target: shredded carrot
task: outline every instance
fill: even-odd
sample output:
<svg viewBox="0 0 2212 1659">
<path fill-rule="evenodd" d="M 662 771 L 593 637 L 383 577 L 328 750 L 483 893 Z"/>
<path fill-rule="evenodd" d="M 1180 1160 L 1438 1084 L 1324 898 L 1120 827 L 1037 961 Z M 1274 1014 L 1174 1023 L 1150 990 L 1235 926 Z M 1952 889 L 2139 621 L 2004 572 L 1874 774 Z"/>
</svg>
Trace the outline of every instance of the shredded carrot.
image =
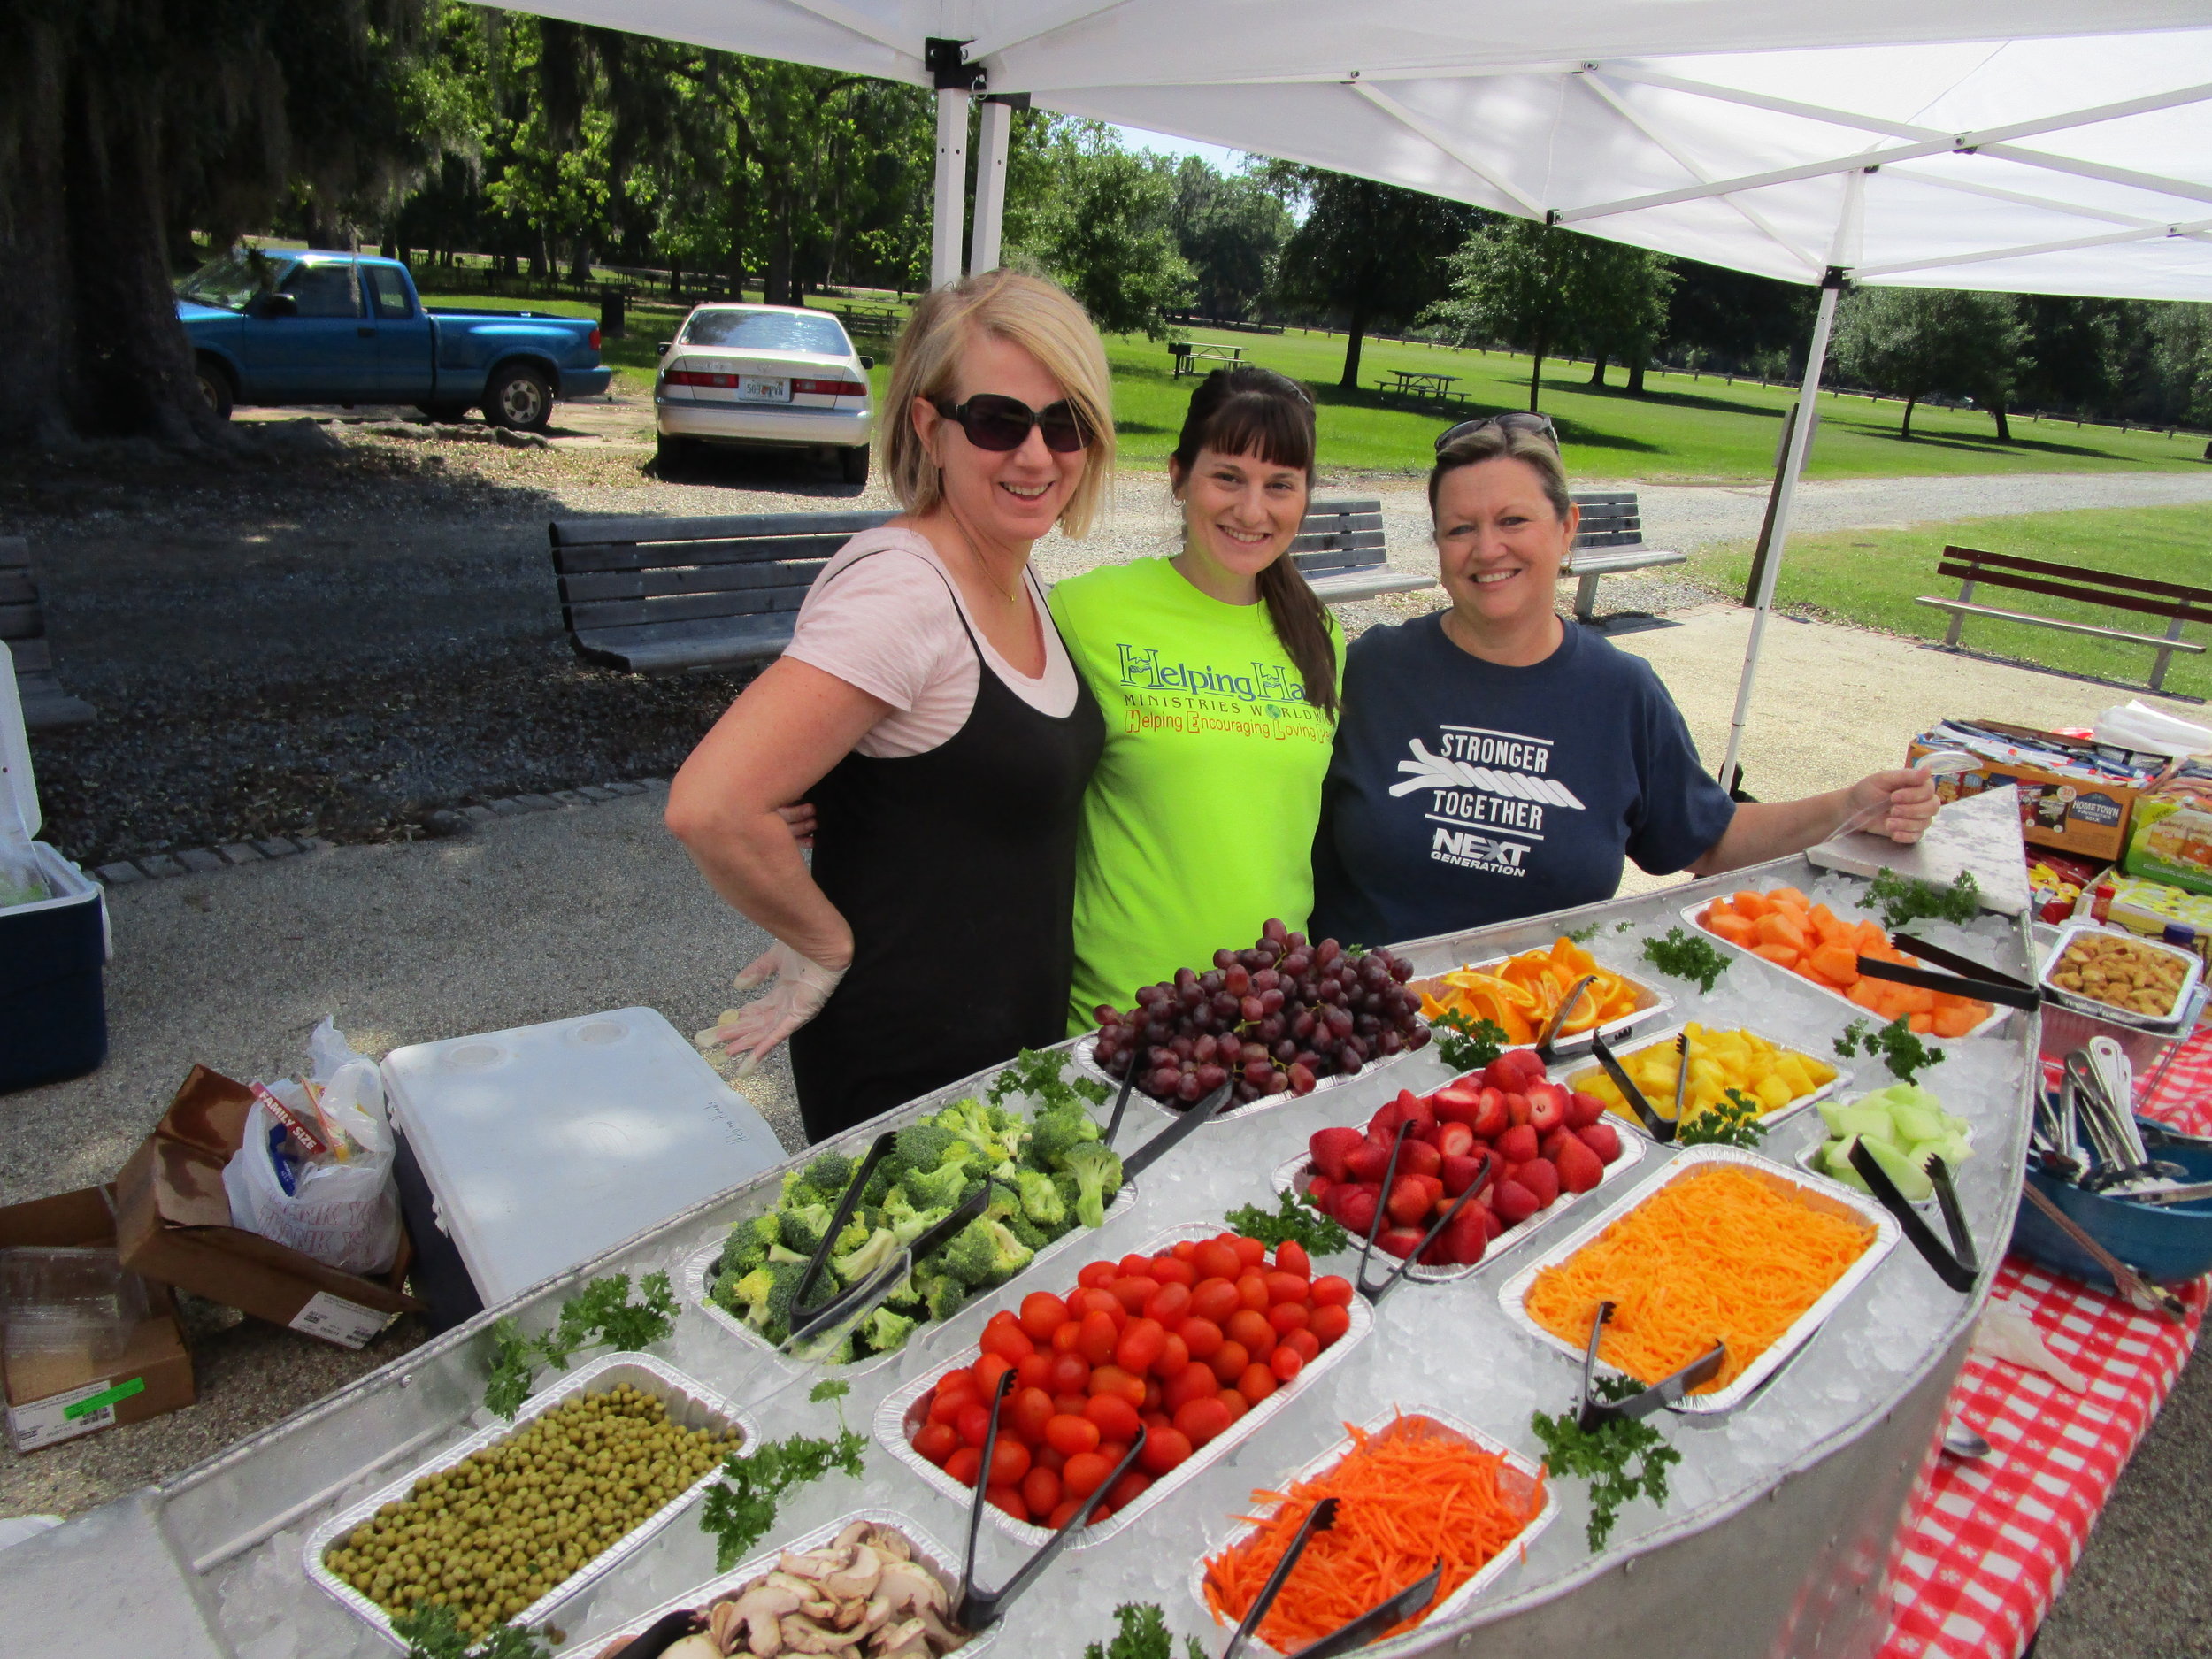
<svg viewBox="0 0 2212 1659">
<path fill-rule="evenodd" d="M 1732 1383 L 1839 1279 L 1874 1240 L 1871 1226 L 1793 1197 L 1793 1183 L 1738 1168 L 1717 1166 L 1672 1181 L 1629 1211 L 1571 1258 L 1538 1274 L 1526 1297 L 1526 1311 L 1543 1327 L 1579 1348 L 1586 1345 L 1601 1301 L 1617 1304 L 1601 1344 L 1601 1358 L 1647 1385 L 1662 1380 L 1723 1341 L 1727 1354 L 1718 1376 L 1693 1392 L 1716 1391 Z"/>
<path fill-rule="evenodd" d="M 1312 1508 L 1325 1497 L 1340 1500 L 1333 1528 L 1316 1533 L 1259 1628 L 1258 1636 L 1279 1653 L 1289 1654 L 1320 1639 L 1426 1576 L 1441 1558 L 1444 1571 L 1430 1607 L 1440 1605 L 1511 1543 L 1542 1506 L 1542 1478 L 1532 1481 L 1495 1454 L 1430 1418 L 1402 1415 L 1375 1434 L 1348 1425 L 1355 1448 L 1319 1476 L 1294 1485 L 1287 1494 L 1256 1490 L 1254 1503 L 1276 1502 L 1273 1515 L 1254 1520 L 1259 1530 L 1208 1561 L 1204 1584 L 1207 1602 L 1217 1623 L 1233 1626 L 1241 1621 Z M 1413 1628 L 1427 1615 L 1426 1610 L 1393 1627 L 1392 1634 Z"/>
</svg>

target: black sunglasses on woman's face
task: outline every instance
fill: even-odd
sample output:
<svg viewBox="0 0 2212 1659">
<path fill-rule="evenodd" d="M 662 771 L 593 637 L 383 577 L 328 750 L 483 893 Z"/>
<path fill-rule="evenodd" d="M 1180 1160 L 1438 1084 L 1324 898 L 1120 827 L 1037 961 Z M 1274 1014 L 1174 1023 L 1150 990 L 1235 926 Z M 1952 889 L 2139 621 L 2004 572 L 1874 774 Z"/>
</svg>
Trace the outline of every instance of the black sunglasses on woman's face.
<svg viewBox="0 0 2212 1659">
<path fill-rule="evenodd" d="M 933 400 L 938 414 L 963 427 L 969 442 L 979 449 L 996 452 L 1014 451 L 1025 442 L 1033 428 L 1038 430 L 1048 449 L 1064 455 L 1086 449 L 1089 434 L 1079 416 L 1066 400 L 1056 401 L 1039 412 L 1017 398 L 995 394 L 979 394 L 957 405 L 948 399 Z"/>
<path fill-rule="evenodd" d="M 1476 431 L 1494 425 L 1509 431 L 1526 432 L 1544 438 L 1556 449 L 1560 447 L 1557 434 L 1550 419 L 1540 414 L 1524 411 L 1506 411 L 1499 414 L 1474 419 L 1454 426 L 1437 437 L 1433 446 L 1439 454 L 1450 443 Z"/>
</svg>

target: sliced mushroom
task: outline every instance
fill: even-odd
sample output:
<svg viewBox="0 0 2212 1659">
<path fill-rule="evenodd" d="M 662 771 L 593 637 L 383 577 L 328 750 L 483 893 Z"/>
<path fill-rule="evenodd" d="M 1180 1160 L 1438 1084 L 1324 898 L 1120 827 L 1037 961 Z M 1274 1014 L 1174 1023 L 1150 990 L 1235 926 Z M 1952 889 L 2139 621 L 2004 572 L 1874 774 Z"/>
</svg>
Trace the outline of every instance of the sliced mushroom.
<svg viewBox="0 0 2212 1659">
<path fill-rule="evenodd" d="M 723 1659 L 723 1651 L 710 1634 L 701 1632 L 684 1636 L 663 1651 L 667 1659 Z"/>
<path fill-rule="evenodd" d="M 962 1645 L 967 1638 L 951 1627 L 932 1609 L 923 1608 L 917 1610 L 928 1637 L 940 1651 L 949 1651 Z"/>
<path fill-rule="evenodd" d="M 810 1654 L 830 1654 L 845 1652 L 864 1640 L 865 1632 L 856 1631 L 841 1632 L 826 1627 L 802 1614 L 786 1615 L 780 1622 L 781 1633 L 786 1645 L 794 1652 Z"/>
<path fill-rule="evenodd" d="M 872 1659 L 933 1659 L 933 1650 L 929 1645 L 926 1628 L 920 1620 L 915 1619 L 887 1626 L 879 1632 L 869 1651 Z"/>
<path fill-rule="evenodd" d="M 823 1580 L 849 1564 L 851 1552 L 848 1550 L 824 1550 L 795 1555 L 787 1551 L 780 1555 L 779 1565 L 781 1571 L 795 1577 L 815 1581 Z"/>
<path fill-rule="evenodd" d="M 805 1596 L 789 1587 L 774 1584 L 774 1575 L 745 1589 L 734 1601 L 715 1607 L 710 1627 L 724 1654 L 733 1653 L 736 1632 L 744 1630 L 748 1651 L 760 1659 L 772 1659 L 784 1647 L 780 1620 L 801 1608 Z"/>
<path fill-rule="evenodd" d="M 873 1545 L 879 1532 L 872 1523 L 862 1519 L 849 1525 L 834 1539 L 833 1548 L 839 1550 L 849 1549 L 864 1543 Z"/>
<path fill-rule="evenodd" d="M 831 1596 L 841 1601 L 849 1599 L 865 1600 L 874 1593 L 883 1570 L 882 1558 L 864 1543 L 851 1547 L 849 1563 L 821 1579 L 823 1586 Z"/>
<path fill-rule="evenodd" d="M 941 1615 L 949 1613 L 949 1602 L 944 1587 L 933 1575 L 910 1561 L 887 1565 L 880 1573 L 877 1594 L 888 1600 L 894 1616 L 928 1609 Z"/>
<path fill-rule="evenodd" d="M 910 1561 L 912 1557 L 911 1545 L 903 1535 L 889 1529 L 878 1527 L 872 1529 L 864 1542 L 887 1561 Z"/>
<path fill-rule="evenodd" d="M 893 1609 L 890 1601 L 880 1594 L 861 1605 L 861 1616 L 858 1623 L 864 1632 L 872 1632 L 887 1624 L 891 1619 Z"/>
</svg>

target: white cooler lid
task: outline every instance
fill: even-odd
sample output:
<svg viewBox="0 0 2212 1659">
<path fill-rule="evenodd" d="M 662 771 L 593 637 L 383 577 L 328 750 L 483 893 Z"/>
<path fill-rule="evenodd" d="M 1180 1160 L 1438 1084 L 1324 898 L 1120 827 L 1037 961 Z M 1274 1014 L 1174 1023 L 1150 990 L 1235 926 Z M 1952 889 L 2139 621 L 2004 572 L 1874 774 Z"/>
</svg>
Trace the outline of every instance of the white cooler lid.
<svg viewBox="0 0 2212 1659">
<path fill-rule="evenodd" d="M 0 790 L 12 796 L 27 833 L 35 839 L 42 826 L 42 814 L 11 649 L 0 641 Z"/>
<path fill-rule="evenodd" d="M 770 1126 L 657 1010 L 634 1007 L 511 1030 L 396 1048 L 381 1064 L 393 1110 L 482 1302 L 488 1308 L 786 1159 Z"/>
</svg>

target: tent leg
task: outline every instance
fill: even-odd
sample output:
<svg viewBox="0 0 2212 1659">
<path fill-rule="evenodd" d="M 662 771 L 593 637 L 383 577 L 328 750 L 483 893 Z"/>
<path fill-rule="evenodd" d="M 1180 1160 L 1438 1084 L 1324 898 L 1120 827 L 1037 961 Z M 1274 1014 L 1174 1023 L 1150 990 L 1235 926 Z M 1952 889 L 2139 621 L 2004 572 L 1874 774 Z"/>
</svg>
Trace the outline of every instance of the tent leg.
<svg viewBox="0 0 2212 1659">
<path fill-rule="evenodd" d="M 1012 106 L 997 96 L 985 99 L 981 111 L 979 150 L 976 162 L 975 198 L 969 267 L 972 273 L 995 270 L 1000 265 Z"/>
<path fill-rule="evenodd" d="M 1771 527 L 1755 602 L 1747 654 L 1736 698 L 1725 757 L 1718 776 L 1724 787 L 1734 792 L 1741 784 L 1740 750 L 1766 623 L 1770 613 L 1782 555 L 1786 547 L 1795 489 L 1813 433 L 1821 375 L 1841 285 L 1840 274 L 1832 271 L 1821 290 L 1802 384 L 1784 465 L 1771 505 Z"/>
<path fill-rule="evenodd" d="M 937 134 L 930 286 L 933 288 L 956 282 L 961 277 L 961 246 L 964 227 L 967 185 L 966 156 L 970 91 L 961 88 L 937 91 Z"/>
</svg>

